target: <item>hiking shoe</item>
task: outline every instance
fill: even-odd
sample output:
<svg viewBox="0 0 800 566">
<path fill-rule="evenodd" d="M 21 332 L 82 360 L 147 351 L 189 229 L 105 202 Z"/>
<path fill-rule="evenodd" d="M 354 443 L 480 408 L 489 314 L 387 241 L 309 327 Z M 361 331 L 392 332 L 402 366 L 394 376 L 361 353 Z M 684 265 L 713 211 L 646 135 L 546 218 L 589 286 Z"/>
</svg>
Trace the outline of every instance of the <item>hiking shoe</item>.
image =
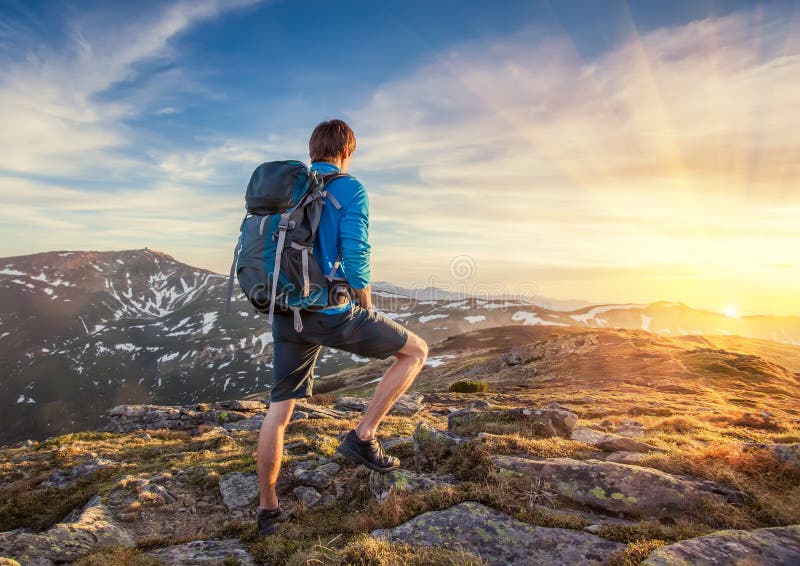
<svg viewBox="0 0 800 566">
<path fill-rule="evenodd" d="M 400 460 L 396 457 L 385 454 L 381 445 L 375 438 L 368 441 L 361 441 L 354 430 L 350 430 L 337 448 L 336 451 L 355 463 L 363 465 L 372 470 L 380 472 L 385 472 L 400 466 Z"/>
<path fill-rule="evenodd" d="M 278 529 L 281 523 L 289 521 L 292 517 L 291 512 L 285 511 L 280 505 L 277 509 L 271 510 L 259 509 L 257 513 L 257 518 L 259 534 L 262 536 L 266 536 L 274 534 Z"/>
</svg>

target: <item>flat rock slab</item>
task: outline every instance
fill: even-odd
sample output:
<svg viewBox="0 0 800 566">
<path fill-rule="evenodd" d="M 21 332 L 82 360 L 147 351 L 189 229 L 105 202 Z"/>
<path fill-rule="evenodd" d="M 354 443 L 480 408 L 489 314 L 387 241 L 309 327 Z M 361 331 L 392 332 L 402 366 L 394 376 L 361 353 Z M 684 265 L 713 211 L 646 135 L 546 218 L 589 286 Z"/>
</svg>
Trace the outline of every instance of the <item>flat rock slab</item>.
<svg viewBox="0 0 800 566">
<path fill-rule="evenodd" d="M 188 543 L 155 549 L 147 553 L 147 554 L 160 560 L 168 566 L 191 566 L 200 565 L 207 566 L 220 564 L 227 560 L 243 566 L 255 566 L 256 562 L 243 543 L 238 539 L 224 539 L 222 540 L 209 540 L 193 541 Z"/>
<path fill-rule="evenodd" d="M 582 504 L 612 512 L 638 517 L 679 516 L 689 514 L 704 498 L 735 500 L 737 493 L 711 482 L 676 476 L 660 471 L 637 466 L 592 460 L 583 461 L 566 458 L 541 459 L 507 456 L 495 456 L 491 459 L 497 467 L 544 480 L 549 483 L 560 495 Z"/>
<path fill-rule="evenodd" d="M 431 546 L 461 547 L 468 552 L 478 555 L 490 565 L 569 564 L 603 564 L 611 553 L 623 549 L 624 545 L 586 533 L 564 529 L 539 527 L 528 524 L 476 502 L 464 502 L 445 510 L 426 512 L 392 529 L 379 529 L 372 532 L 375 537 L 412 544 Z"/>
<path fill-rule="evenodd" d="M 637 465 L 647 458 L 646 454 L 636 452 L 620 451 L 611 453 L 605 458 L 605 461 L 623 464 L 633 465 Z"/>
<path fill-rule="evenodd" d="M 584 427 L 576 427 L 572 432 L 570 436 L 571 440 L 587 443 L 607 452 L 615 452 L 619 451 L 644 453 L 657 450 L 656 448 L 650 445 L 638 440 L 617 434 L 603 432 Z"/>
<path fill-rule="evenodd" d="M 257 414 L 242 420 L 224 424 L 223 428 L 228 431 L 258 431 L 261 427 L 266 413 L 257 413 Z"/>
<path fill-rule="evenodd" d="M 394 404 L 388 414 L 395 414 L 405 416 L 413 416 L 424 409 L 423 399 L 423 395 L 418 393 L 409 393 L 401 396 Z M 372 398 L 348 397 L 339 397 L 334 405 L 334 409 L 345 411 L 356 411 L 365 412 Z"/>
<path fill-rule="evenodd" d="M 43 533 L 32 533 L 18 530 L 0 533 L 0 555 L 15 559 L 22 564 L 36 566 L 46 566 L 76 561 L 96 547 L 102 546 L 119 545 L 130 547 L 135 546 L 135 542 L 129 533 L 114 521 L 109 510 L 101 501 L 100 497 L 96 496 L 83 509 L 74 521 L 58 523 Z"/>
<path fill-rule="evenodd" d="M 370 474 L 369 484 L 370 490 L 377 502 L 381 503 L 387 500 L 392 492 L 412 491 L 417 492 L 453 483 L 452 477 L 418 473 L 398 468 L 385 473 L 373 471 Z"/>
<path fill-rule="evenodd" d="M 228 509 L 232 511 L 245 508 L 251 504 L 259 494 L 258 478 L 256 474 L 250 473 L 233 472 L 225 475 L 220 478 L 219 485 L 220 492 L 223 500 Z"/>
<path fill-rule="evenodd" d="M 160 429 L 179 430 L 195 433 L 200 425 L 222 425 L 246 419 L 255 412 L 245 408 L 259 406 L 254 402 L 226 402 L 230 406 L 239 408 L 231 409 L 223 408 L 217 404 L 209 405 L 205 404 L 185 406 L 167 406 L 143 404 L 139 405 L 118 405 L 107 411 L 108 422 L 99 430 L 117 433 L 126 433 L 141 430 L 155 430 Z M 260 412 L 264 411 L 264 405 L 260 403 Z"/>
<path fill-rule="evenodd" d="M 541 436 L 549 437 L 554 436 L 569 437 L 578 419 L 577 415 L 558 404 L 552 403 L 544 407 L 538 408 L 525 407 L 510 409 L 501 409 L 481 410 L 473 408 L 467 408 L 448 414 L 448 430 L 459 432 L 461 428 L 475 421 L 484 420 L 503 422 L 515 421 L 528 422 L 538 426 Z"/>
<path fill-rule="evenodd" d="M 93 458 L 89 460 L 71 468 L 55 470 L 43 484 L 44 486 L 62 488 L 68 485 L 73 481 L 91 474 L 99 470 L 119 465 L 118 462 L 102 458 Z"/>
<path fill-rule="evenodd" d="M 295 404 L 295 413 L 301 412 L 305 414 L 307 418 L 327 418 L 344 419 L 349 418 L 349 414 L 347 412 L 301 401 L 297 401 Z"/>
<path fill-rule="evenodd" d="M 722 531 L 702 537 L 682 541 L 657 549 L 642 564 L 649 566 L 668 566 L 688 564 L 702 566 L 730 564 L 750 564 L 762 566 L 771 566 L 800 564 L 800 525 L 751 530 L 734 530 Z"/>
</svg>

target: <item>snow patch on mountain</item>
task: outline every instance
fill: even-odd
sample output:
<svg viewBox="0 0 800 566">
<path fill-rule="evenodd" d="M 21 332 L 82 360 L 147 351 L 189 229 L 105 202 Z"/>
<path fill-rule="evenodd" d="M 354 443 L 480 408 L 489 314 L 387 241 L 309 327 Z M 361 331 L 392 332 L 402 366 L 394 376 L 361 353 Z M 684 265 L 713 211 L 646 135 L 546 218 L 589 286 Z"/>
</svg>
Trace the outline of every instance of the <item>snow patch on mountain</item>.
<svg viewBox="0 0 800 566">
<path fill-rule="evenodd" d="M 548 321 L 541 318 L 535 313 L 524 311 L 516 311 L 512 317 L 512 321 L 519 322 L 523 322 L 523 325 L 534 325 L 557 326 L 569 326 L 566 324 L 553 321 Z"/>
<path fill-rule="evenodd" d="M 419 317 L 419 322 L 424 324 L 432 320 L 444 318 L 446 318 L 450 315 L 442 314 L 429 314 L 431 315 L 426 315 Z"/>
</svg>

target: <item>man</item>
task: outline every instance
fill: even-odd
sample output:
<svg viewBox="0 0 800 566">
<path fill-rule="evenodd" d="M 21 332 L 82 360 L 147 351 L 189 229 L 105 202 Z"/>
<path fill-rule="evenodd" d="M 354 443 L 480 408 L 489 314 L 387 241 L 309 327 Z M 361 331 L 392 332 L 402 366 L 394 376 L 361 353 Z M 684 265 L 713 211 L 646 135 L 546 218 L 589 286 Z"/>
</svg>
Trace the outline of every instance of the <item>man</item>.
<svg viewBox="0 0 800 566">
<path fill-rule="evenodd" d="M 394 362 L 385 372 L 363 417 L 354 430 L 349 431 L 336 451 L 356 463 L 384 473 L 399 465 L 397 457 L 386 455 L 375 436 L 378 425 L 400 395 L 409 387 L 423 367 L 428 351 L 424 341 L 400 325 L 373 310 L 370 289 L 370 246 L 368 240 L 368 201 L 366 189 L 352 176 L 343 176 L 330 181 L 326 189 L 342 207 L 338 208 L 327 203 L 323 209 L 314 249 L 314 255 L 324 273 L 328 275 L 340 259 L 336 275 L 345 278 L 354 291 L 355 303 L 346 298 L 343 303 L 317 311 L 303 313 L 303 328 L 299 333 L 294 328 L 292 316 L 276 314 L 273 325 L 273 385 L 270 392 L 270 405 L 260 431 L 257 466 L 260 487 L 259 532 L 265 535 L 275 532 L 279 523 L 289 519 L 289 515 L 280 506 L 275 492 L 283 450 L 284 431 L 290 420 L 296 399 L 311 396 L 314 367 L 322 346 L 337 348 L 360 356 L 383 359 L 394 355 Z M 309 143 L 311 168 L 319 173 L 346 172 L 356 145 L 355 135 L 347 124 L 339 119 L 318 124 L 312 134 Z"/>
</svg>

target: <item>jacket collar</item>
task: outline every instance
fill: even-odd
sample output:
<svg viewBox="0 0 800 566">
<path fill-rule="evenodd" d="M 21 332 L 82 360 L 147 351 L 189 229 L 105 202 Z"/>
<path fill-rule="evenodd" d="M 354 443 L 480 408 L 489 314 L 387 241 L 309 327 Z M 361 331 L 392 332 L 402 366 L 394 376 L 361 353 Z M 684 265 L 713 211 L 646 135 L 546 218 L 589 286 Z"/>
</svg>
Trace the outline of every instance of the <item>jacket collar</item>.
<svg viewBox="0 0 800 566">
<path fill-rule="evenodd" d="M 333 164 L 328 162 L 322 161 L 318 161 L 311 164 L 311 169 L 326 172 L 340 172 L 340 168 Z"/>
</svg>

